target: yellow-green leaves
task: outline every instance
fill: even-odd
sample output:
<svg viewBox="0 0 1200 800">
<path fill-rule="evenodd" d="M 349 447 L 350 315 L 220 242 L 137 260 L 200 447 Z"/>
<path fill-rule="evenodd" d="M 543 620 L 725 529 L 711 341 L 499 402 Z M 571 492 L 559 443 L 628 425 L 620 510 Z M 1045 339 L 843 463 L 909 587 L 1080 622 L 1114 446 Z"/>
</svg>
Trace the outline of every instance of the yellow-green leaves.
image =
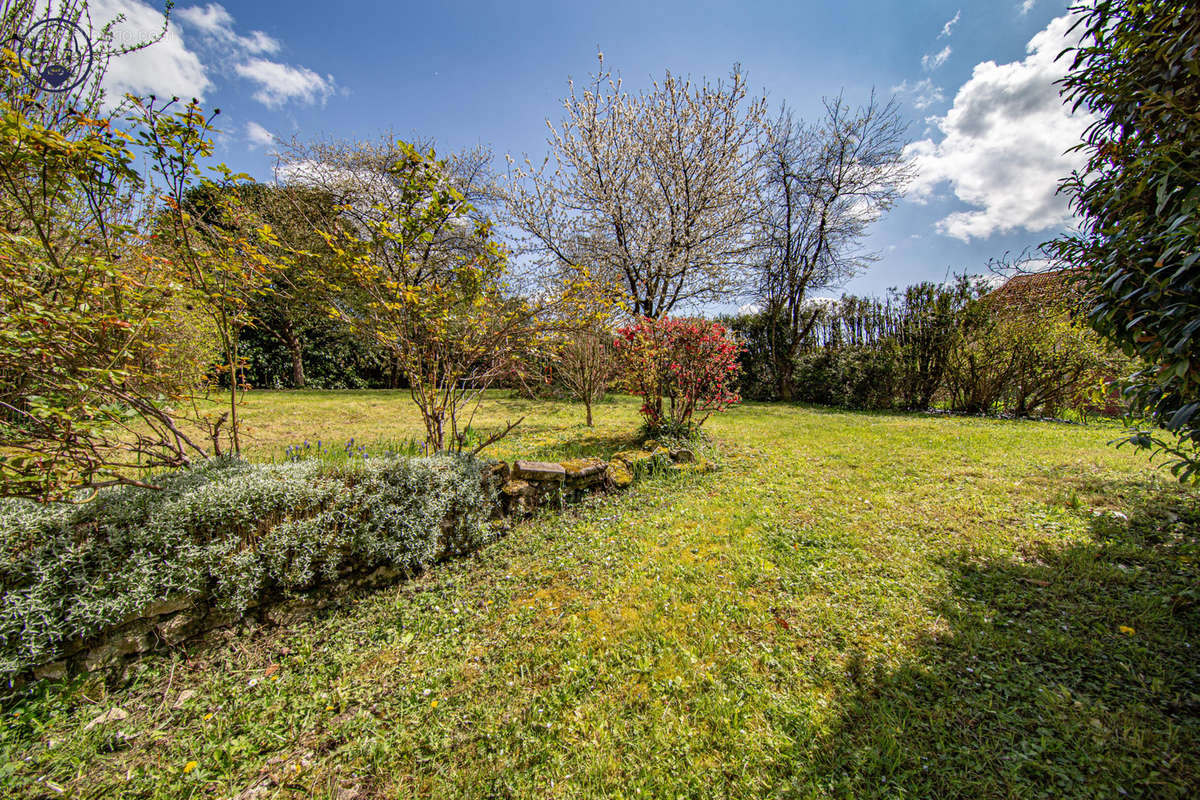
<svg viewBox="0 0 1200 800">
<path fill-rule="evenodd" d="M 492 238 L 491 223 L 474 219 L 475 210 L 453 183 L 448 162 L 402 141 L 391 146 L 371 177 L 342 190 L 354 200 L 343 206 L 349 223 L 323 232 L 336 262 L 334 270 L 344 277 L 345 294 L 357 298 L 352 311 L 338 311 L 343 319 L 353 315 L 355 328 L 369 333 L 403 368 L 425 422 L 427 443 L 435 450 L 463 448 L 471 409 L 481 391 L 522 364 L 521 354 L 539 326 L 532 308 L 507 290 L 507 254 Z M 347 164 L 362 164 L 365 153 L 342 154 Z"/>
</svg>

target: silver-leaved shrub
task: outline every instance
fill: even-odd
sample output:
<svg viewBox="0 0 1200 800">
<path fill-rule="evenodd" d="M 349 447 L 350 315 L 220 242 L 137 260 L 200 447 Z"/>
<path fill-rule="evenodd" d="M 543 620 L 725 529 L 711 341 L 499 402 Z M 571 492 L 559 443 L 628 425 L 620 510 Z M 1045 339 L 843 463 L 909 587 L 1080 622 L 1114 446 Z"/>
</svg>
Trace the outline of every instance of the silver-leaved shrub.
<svg viewBox="0 0 1200 800">
<path fill-rule="evenodd" d="M 483 545 L 491 535 L 486 523 L 494 500 L 481 480 L 481 462 L 464 456 L 441 455 L 418 458 L 388 458 L 343 464 L 313 461 L 266 465 L 219 459 L 163 477 L 159 490 L 125 486 L 104 490 L 90 503 L 38 505 L 24 500 L 0 501 L 0 674 L 10 674 L 54 658 L 66 641 L 99 633 L 143 612 L 150 604 L 183 594 L 202 595 L 211 606 L 241 614 L 268 593 L 301 590 L 346 571 L 387 565 L 411 575 L 442 555 L 461 554 Z"/>
</svg>

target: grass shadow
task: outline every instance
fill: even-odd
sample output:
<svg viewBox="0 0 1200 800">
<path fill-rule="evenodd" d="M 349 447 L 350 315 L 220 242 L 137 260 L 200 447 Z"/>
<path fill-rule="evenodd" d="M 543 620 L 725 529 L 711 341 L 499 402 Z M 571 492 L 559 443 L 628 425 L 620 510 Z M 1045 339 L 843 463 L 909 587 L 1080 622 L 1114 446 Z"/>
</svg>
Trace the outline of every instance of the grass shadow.
<svg viewBox="0 0 1200 800">
<path fill-rule="evenodd" d="M 838 700 L 842 712 L 830 731 L 792 762 L 808 765 L 802 773 L 787 776 L 795 796 L 1008 798 L 1013 797 L 1194 797 L 1200 784 L 1200 581 L 1200 501 L 1195 494 L 1128 484 L 1089 489 L 1123 494 L 1134 501 L 1127 514 L 1088 511 L 1088 539 L 1069 546 L 1041 545 L 1015 559 L 960 552 L 944 562 L 952 593 L 934 605 L 948 631 L 920 642 L 905 666 L 889 672 L 861 664 L 848 669 L 851 688 Z"/>
<path fill-rule="evenodd" d="M 576 435 L 564 440 L 541 443 L 529 449 L 527 453 L 522 453 L 522 457 L 534 460 L 560 460 L 572 458 L 593 457 L 606 458 L 619 451 L 638 447 L 637 438 L 633 434 L 587 433 L 582 435 Z"/>
</svg>

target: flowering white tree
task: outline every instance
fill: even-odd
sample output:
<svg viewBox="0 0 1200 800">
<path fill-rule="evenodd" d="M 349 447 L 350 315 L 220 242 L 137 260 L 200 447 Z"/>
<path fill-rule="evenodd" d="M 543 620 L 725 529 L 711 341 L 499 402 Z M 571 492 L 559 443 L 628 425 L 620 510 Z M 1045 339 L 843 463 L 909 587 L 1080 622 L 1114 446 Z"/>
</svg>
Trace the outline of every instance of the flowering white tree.
<svg viewBox="0 0 1200 800">
<path fill-rule="evenodd" d="M 506 196 L 510 220 L 523 233 L 526 250 L 559 267 L 589 263 L 595 276 L 623 289 L 633 315 L 658 318 L 679 305 L 716 299 L 732 285 L 731 271 L 746 262 L 754 195 L 754 158 L 763 128 L 765 100 L 748 98 L 745 76 L 735 64 L 728 81 L 694 83 L 669 73 L 640 95 L 632 95 L 605 69 L 601 53 L 599 69 L 588 88 L 578 93 L 573 82 L 563 103 L 564 117 L 557 125 L 548 120 L 550 153 L 539 168 L 526 159 L 519 168 L 512 161 Z"/>
</svg>

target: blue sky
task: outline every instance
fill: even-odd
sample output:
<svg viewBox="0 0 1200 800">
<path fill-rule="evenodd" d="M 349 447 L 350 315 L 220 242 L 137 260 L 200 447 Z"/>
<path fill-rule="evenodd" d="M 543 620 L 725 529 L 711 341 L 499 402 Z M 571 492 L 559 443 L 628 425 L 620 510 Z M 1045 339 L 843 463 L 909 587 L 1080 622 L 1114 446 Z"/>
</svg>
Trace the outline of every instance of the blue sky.
<svg viewBox="0 0 1200 800">
<path fill-rule="evenodd" d="M 738 61 L 774 107 L 785 100 L 804 116 L 817 116 L 822 97 L 843 91 L 852 102 L 864 99 L 872 89 L 898 96 L 908 120 L 920 176 L 902 203 L 873 228 L 868 246 L 882 257 L 871 270 L 847 283 L 846 290 L 867 294 L 964 270 L 981 271 L 988 258 L 1044 241 L 1070 222 L 1063 199 L 1054 197 L 1055 179 L 1071 169 L 1072 158 L 1063 155 L 1087 122 L 1064 111 L 1051 84 L 1063 69 L 1053 58 L 1065 45 L 1065 0 L 918 1 L 846 0 L 839 2 L 674 2 L 609 0 L 603 3 L 549 2 L 250 2 L 198 3 L 180 0 L 166 40 L 111 66 L 110 89 L 201 96 L 206 106 L 222 108 L 219 158 L 261 179 L 271 176 L 270 136 L 375 138 L 386 132 L 435 138 L 442 149 L 488 144 L 502 166 L 504 153 L 544 155 L 546 117 L 557 120 L 568 77 L 583 78 L 594 68 L 597 47 L 632 91 L 665 71 L 717 78 Z M 152 29 L 160 11 L 138 0 L 91 0 L 95 24 L 124 12 L 124 35 Z"/>
</svg>

